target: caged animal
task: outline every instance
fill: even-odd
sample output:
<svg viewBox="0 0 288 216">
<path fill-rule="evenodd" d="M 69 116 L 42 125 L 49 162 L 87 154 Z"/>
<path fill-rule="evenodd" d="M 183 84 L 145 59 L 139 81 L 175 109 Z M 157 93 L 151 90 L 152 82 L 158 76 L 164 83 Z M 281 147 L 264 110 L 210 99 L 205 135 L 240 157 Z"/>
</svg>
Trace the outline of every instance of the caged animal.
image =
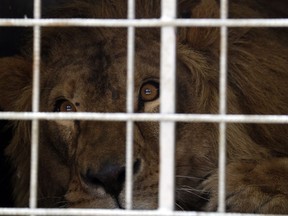
<svg viewBox="0 0 288 216">
<path fill-rule="evenodd" d="M 125 122 L 79 121 L 65 120 L 61 121 L 41 120 L 40 126 L 39 175 L 39 206 L 46 207 L 125 208 Z M 126 112 L 126 56 L 127 28 L 110 28 L 44 27 L 42 31 L 42 38 L 40 108 L 41 112 Z M 288 127 L 284 124 L 244 124 L 228 123 L 227 128 L 227 191 L 226 196 L 227 212 L 278 213 L 288 213 L 288 146 L 287 139 Z M 288 59 L 287 41 L 284 29 L 247 28 L 229 28 L 228 81 L 228 114 L 287 114 L 288 110 Z M 218 123 L 188 123 L 178 122 L 176 126 L 176 194 L 175 208 L 181 210 L 213 211 L 217 210 L 218 158 Z M 219 91 L 218 87 L 219 71 L 219 28 L 182 27 L 177 29 L 177 113 L 218 113 Z M 158 205 L 159 150 L 159 122 L 135 122 L 134 135 L 133 209 L 155 209 Z M 139 113 L 159 113 L 159 96 L 161 92 L 159 82 L 160 30 L 156 28 L 136 28 L 136 35 L 134 112 Z M 21 55 L 2 58 L 0 62 L 0 106 L 3 111 L 31 111 L 32 73 L 31 40 L 27 40 L 27 46 L 23 46 Z M 13 194 L 16 206 L 27 206 L 29 196 L 30 138 L 30 121 L 10 121 L 14 136 L 5 151 L 13 167 Z M 51 13 L 50 17 L 69 18 L 126 18 L 126 5 L 123 1 L 109 0 L 73 0 L 68 4 L 60 6 Z M 214 0 L 178 0 L 178 18 L 219 18 L 219 2 Z M 252 17 L 265 17 L 265 7 L 257 1 L 240 1 L 230 0 L 229 17 L 237 18 Z M 136 18 L 156 18 L 160 16 L 160 0 L 137 0 Z M 147 89 L 152 94 L 145 94 Z M 273 17 L 271 8 L 269 16 Z"/>
</svg>

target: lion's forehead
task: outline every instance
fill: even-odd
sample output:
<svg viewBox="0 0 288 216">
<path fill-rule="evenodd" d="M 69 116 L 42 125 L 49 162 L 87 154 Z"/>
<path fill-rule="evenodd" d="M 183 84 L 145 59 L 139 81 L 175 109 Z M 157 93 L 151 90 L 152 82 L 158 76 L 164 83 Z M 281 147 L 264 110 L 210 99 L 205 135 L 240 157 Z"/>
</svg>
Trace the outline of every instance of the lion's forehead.
<svg viewBox="0 0 288 216">
<path fill-rule="evenodd" d="M 70 40 L 61 40 L 60 44 L 55 42 L 49 49 L 48 55 L 43 58 L 42 62 L 43 72 L 43 81 L 42 86 L 48 97 L 52 105 L 57 97 L 63 97 L 73 101 L 75 103 L 79 103 L 84 107 L 82 111 L 99 111 L 99 103 L 104 111 L 118 107 L 118 111 L 124 111 L 127 91 L 127 51 L 126 34 L 114 35 L 110 38 L 95 39 L 90 31 L 86 34 L 82 32 L 78 37 L 80 42 L 76 43 Z M 134 73 L 135 77 L 135 91 L 136 95 L 144 80 L 151 78 L 158 78 L 159 74 L 160 48 L 159 37 L 154 35 L 151 30 L 146 30 L 147 35 L 140 31 L 136 38 L 135 61 Z M 69 50 L 65 49 L 65 54 L 60 47 L 69 47 Z M 85 42 L 80 39 L 86 38 Z M 52 89 L 52 91 L 48 90 L 44 89 Z"/>
</svg>

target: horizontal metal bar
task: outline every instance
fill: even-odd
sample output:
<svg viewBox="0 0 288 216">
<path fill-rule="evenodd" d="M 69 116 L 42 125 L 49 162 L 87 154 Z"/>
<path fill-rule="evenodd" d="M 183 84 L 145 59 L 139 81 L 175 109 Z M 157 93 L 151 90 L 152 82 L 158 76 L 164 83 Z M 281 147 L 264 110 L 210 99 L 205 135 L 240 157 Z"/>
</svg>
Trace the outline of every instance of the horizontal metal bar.
<svg viewBox="0 0 288 216">
<path fill-rule="evenodd" d="M 88 216 L 92 215 L 103 216 L 156 216 L 223 216 L 223 213 L 211 212 L 203 212 L 175 211 L 171 212 L 158 210 L 149 210 L 145 211 L 141 210 L 140 211 L 134 210 L 123 210 L 117 209 L 113 210 L 109 209 L 39 209 L 17 208 L 0 208 L 0 215 L 32 215 L 30 214 L 39 215 L 54 215 L 52 216 L 64 215 L 62 216 L 68 215 L 75 216 L 73 215 L 82 216 L 86 215 Z M 225 216 L 251 216 L 251 214 L 231 213 L 225 213 Z M 263 214 L 253 214 L 253 216 L 264 216 Z M 265 216 L 270 216 L 266 213 Z"/>
<path fill-rule="evenodd" d="M 31 120 L 35 119 L 44 120 L 71 120 L 112 121 L 165 121 L 190 122 L 211 122 L 217 123 L 221 122 L 232 123 L 278 123 L 283 124 L 288 123 L 288 115 L 235 115 L 227 114 L 229 115 L 209 114 L 170 114 L 134 113 L 91 113 L 87 112 L 69 113 L 50 113 L 40 112 L 36 113 L 28 112 L 0 112 L 0 119 L 7 120 Z"/>
<path fill-rule="evenodd" d="M 31 27 L 37 25 L 37 26 L 56 27 L 67 27 L 71 26 L 88 27 L 127 27 L 131 26 L 138 27 L 156 27 L 175 26 L 182 27 L 186 26 L 205 27 L 219 27 L 223 26 L 232 27 L 288 27 L 288 19 L 229 19 L 225 20 L 217 19 L 134 19 L 130 20 L 126 19 L 30 19 L 24 18 L 22 19 L 0 19 L 0 26 L 8 26 Z"/>
</svg>

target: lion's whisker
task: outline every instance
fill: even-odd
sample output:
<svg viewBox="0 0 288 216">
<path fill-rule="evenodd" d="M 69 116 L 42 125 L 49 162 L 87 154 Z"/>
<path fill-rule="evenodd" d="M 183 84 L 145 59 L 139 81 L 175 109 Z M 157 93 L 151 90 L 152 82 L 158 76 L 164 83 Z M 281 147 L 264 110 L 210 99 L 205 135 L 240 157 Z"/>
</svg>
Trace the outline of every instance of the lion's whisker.
<svg viewBox="0 0 288 216">
<path fill-rule="evenodd" d="M 208 192 L 200 190 L 199 190 L 192 188 L 187 187 L 183 187 L 181 188 L 177 188 L 176 191 L 183 191 L 187 193 L 192 194 L 200 198 L 208 201 L 209 199 L 199 194 L 200 191 L 202 195 L 203 194 L 208 194 Z"/>
<path fill-rule="evenodd" d="M 185 210 L 180 204 L 176 202 L 175 205 L 177 206 L 179 210 L 184 211 L 185 211 Z"/>
<path fill-rule="evenodd" d="M 177 178 L 183 178 L 190 179 L 194 179 L 205 180 L 205 178 L 198 177 L 192 176 L 187 176 L 179 175 L 174 176 Z"/>
</svg>

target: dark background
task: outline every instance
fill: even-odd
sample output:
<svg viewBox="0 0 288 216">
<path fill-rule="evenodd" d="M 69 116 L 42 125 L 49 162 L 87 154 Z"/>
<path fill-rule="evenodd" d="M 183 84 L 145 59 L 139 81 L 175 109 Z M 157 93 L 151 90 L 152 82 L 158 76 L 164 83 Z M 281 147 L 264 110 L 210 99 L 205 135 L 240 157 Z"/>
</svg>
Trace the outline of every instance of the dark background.
<svg viewBox="0 0 288 216">
<path fill-rule="evenodd" d="M 24 38 L 25 33 L 28 28 L 22 27 L 0 27 L 0 57 L 5 56 L 10 56 L 19 53 L 19 49 L 24 42 Z M 33 0 L 0 0 L 0 18 L 33 18 Z M 70 0 L 42 0 L 41 6 L 43 11 L 49 10 L 54 5 L 58 4 L 62 2 L 68 1 Z"/>
</svg>

